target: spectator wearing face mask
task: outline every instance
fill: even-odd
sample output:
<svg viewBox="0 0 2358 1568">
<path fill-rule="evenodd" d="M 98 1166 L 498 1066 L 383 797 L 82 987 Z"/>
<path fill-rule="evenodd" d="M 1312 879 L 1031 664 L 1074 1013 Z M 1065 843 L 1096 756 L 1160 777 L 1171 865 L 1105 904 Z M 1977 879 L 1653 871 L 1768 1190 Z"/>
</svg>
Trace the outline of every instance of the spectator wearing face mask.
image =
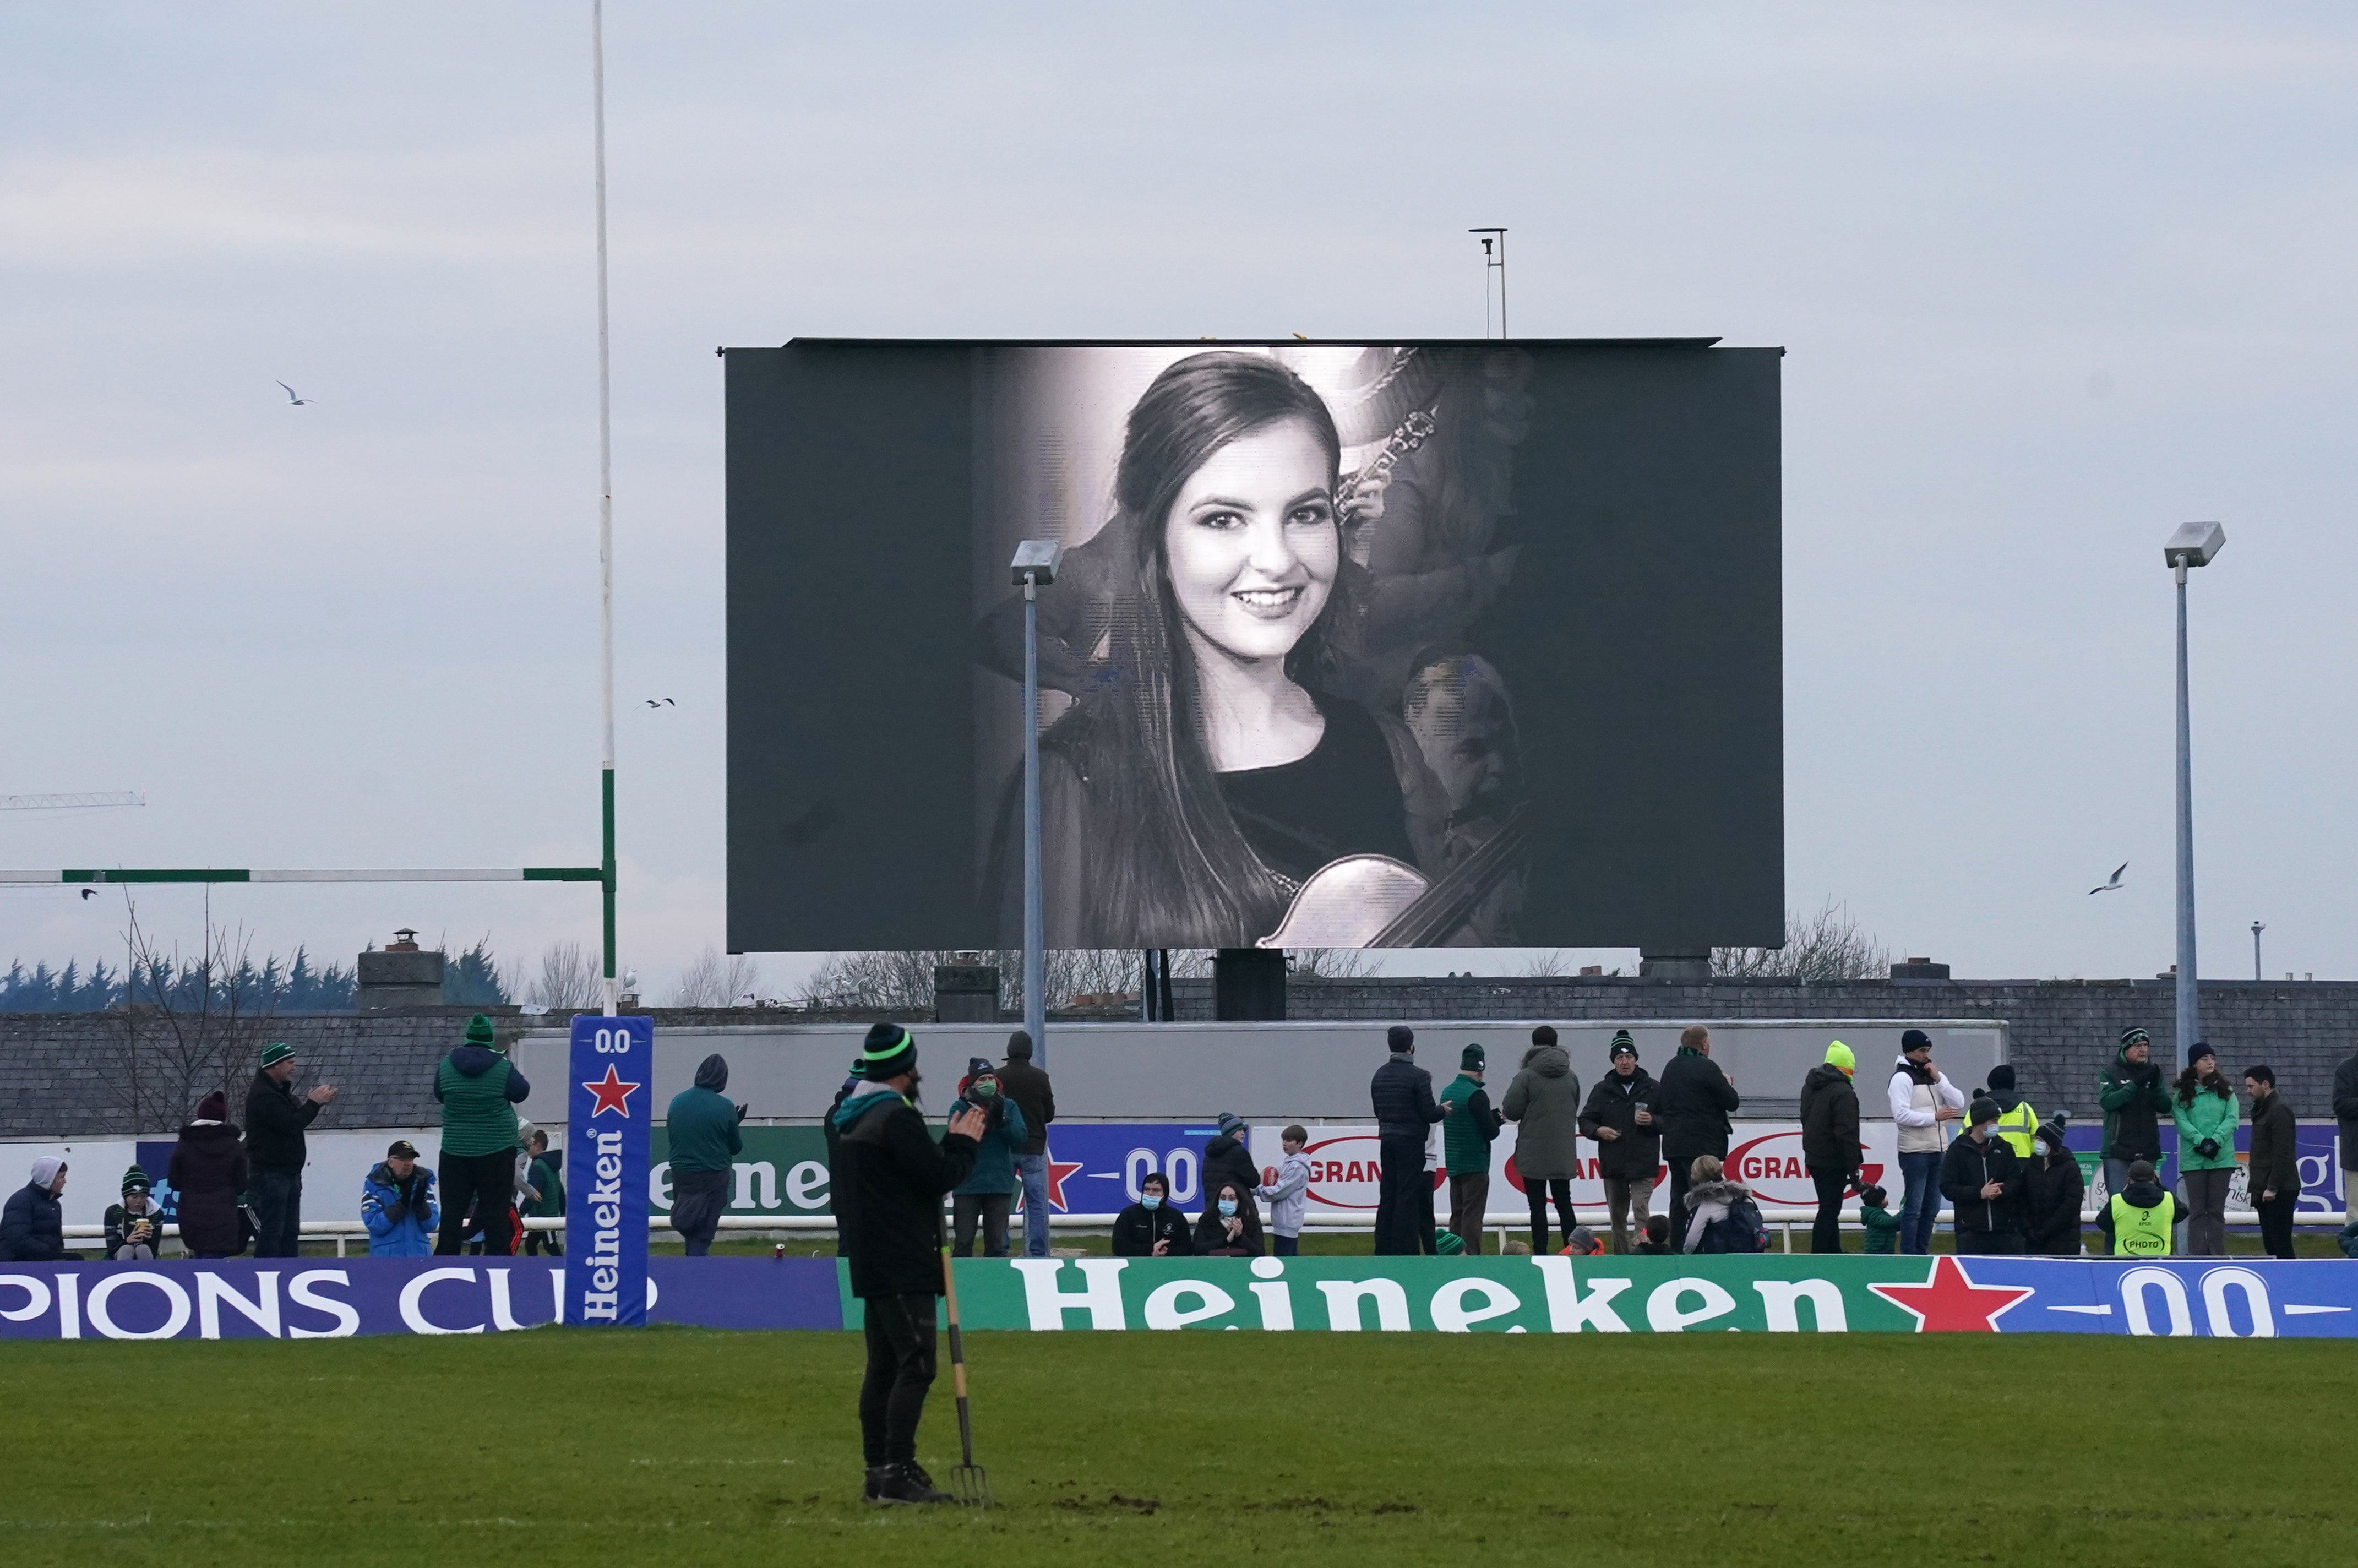
<svg viewBox="0 0 2358 1568">
<path fill-rule="evenodd" d="M 1249 1124 L 1234 1113 L 1223 1113 L 1217 1119 L 1216 1135 L 1206 1142 L 1200 1173 L 1205 1193 L 1211 1194 L 1222 1180 L 1234 1181 L 1244 1195 L 1245 1207 L 1257 1208 L 1250 1195 L 1260 1184 L 1260 1173 L 1249 1151 Z"/>
<path fill-rule="evenodd" d="M 1260 1220 L 1249 1190 L 1231 1180 L 1218 1184 L 1197 1223 L 1193 1247 L 1196 1255 L 1233 1257 L 1261 1256 L 1265 1249 Z"/>
<path fill-rule="evenodd" d="M 1961 1254 L 2020 1254 L 2024 1249 L 2022 1195 L 2025 1184 L 2025 1166 L 1997 1130 L 2002 1113 L 1995 1102 L 1984 1098 L 1970 1102 L 1967 1135 L 1952 1141 L 1943 1157 L 1939 1192 L 1953 1206 L 1955 1250 Z"/>
<path fill-rule="evenodd" d="M 2034 1255 L 2078 1257 L 2082 1249 L 2082 1210 L 2085 1195 L 2085 1181 L 2076 1156 L 2066 1146 L 2062 1129 L 2051 1122 L 2040 1125 L 2027 1173 L 2025 1189 L 2028 1223 L 2026 1251 Z"/>
<path fill-rule="evenodd" d="M 1141 1179 L 1140 1200 L 1128 1206 L 1117 1216 L 1112 1233 L 1111 1253 L 1117 1257 L 1186 1257 L 1193 1252 L 1189 1221 L 1170 1201 L 1168 1179 L 1157 1172 Z"/>
<path fill-rule="evenodd" d="M 954 1255 L 971 1257 L 978 1220 L 981 1227 L 986 1257 L 1001 1258 L 1008 1256 L 1011 1206 L 1018 1184 L 1016 1158 L 1031 1131 L 1020 1106 L 1003 1093 L 995 1067 L 984 1058 L 969 1060 L 969 1071 L 960 1084 L 960 1096 L 951 1108 L 952 1115 L 969 1108 L 983 1111 L 987 1123 L 970 1173 L 953 1191 Z"/>
</svg>

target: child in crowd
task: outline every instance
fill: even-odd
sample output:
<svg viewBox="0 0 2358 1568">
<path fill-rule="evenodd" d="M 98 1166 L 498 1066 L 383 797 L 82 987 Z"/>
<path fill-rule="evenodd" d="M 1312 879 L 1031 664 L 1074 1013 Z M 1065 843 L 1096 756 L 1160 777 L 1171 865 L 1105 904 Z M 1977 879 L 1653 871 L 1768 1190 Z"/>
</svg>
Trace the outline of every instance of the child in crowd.
<svg viewBox="0 0 2358 1568">
<path fill-rule="evenodd" d="M 562 1154 L 550 1154 L 548 1135 L 543 1129 L 534 1128 L 524 1142 L 528 1162 L 526 1191 L 530 1195 L 529 1217 L 561 1219 L 565 1215 L 566 1196 L 559 1170 Z M 545 1254 L 555 1257 L 564 1254 L 560 1232 L 550 1230 L 526 1230 L 521 1251 L 527 1256 Z"/>
<path fill-rule="evenodd" d="M 1580 1226 L 1574 1228 L 1566 1238 L 1566 1245 L 1560 1250 L 1563 1256 L 1603 1256 L 1607 1251 L 1602 1240 L 1587 1226 Z"/>
<path fill-rule="evenodd" d="M 1296 1123 L 1284 1128 L 1282 1134 L 1282 1157 L 1275 1182 L 1254 1188 L 1254 1196 L 1271 1205 L 1269 1229 L 1273 1239 L 1272 1249 L 1276 1257 L 1298 1256 L 1299 1237 L 1307 1210 L 1306 1190 L 1310 1176 L 1310 1165 L 1303 1153 L 1307 1141 L 1306 1129 Z"/>
<path fill-rule="evenodd" d="M 1643 1238 L 1637 1247 L 1637 1254 L 1643 1256 L 1674 1256 L 1676 1252 L 1670 1240 L 1670 1221 L 1665 1215 L 1651 1215 L 1646 1219 Z"/>
<path fill-rule="evenodd" d="M 151 1260 L 159 1255 L 163 1228 L 161 1208 L 152 1200 L 150 1181 L 141 1166 L 135 1163 L 128 1168 L 124 1178 L 120 1203 L 109 1206 L 103 1215 L 105 1256 L 114 1260 Z"/>
<path fill-rule="evenodd" d="M 1896 1255 L 1898 1249 L 1898 1234 L 1905 1223 L 1904 1219 L 1888 1213 L 1888 1195 L 1880 1185 L 1867 1185 L 1859 1190 L 1861 1218 L 1866 1227 L 1865 1254 Z"/>
</svg>

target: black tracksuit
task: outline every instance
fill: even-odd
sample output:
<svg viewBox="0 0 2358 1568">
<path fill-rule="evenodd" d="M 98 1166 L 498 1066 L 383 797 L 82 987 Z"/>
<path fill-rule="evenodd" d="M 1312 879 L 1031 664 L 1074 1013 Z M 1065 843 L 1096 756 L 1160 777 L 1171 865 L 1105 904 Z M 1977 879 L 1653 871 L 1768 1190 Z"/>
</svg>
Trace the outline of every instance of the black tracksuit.
<svg viewBox="0 0 2358 1568">
<path fill-rule="evenodd" d="M 1201 1188 L 1208 1210 L 1222 1180 L 1235 1182 L 1242 1194 L 1242 1205 L 1258 1210 L 1252 1194 L 1261 1184 L 1260 1174 L 1243 1139 L 1221 1133 L 1208 1141 L 1204 1150 L 1201 1174 Z"/>
<path fill-rule="evenodd" d="M 1579 1134 L 1596 1141 L 1596 1163 L 1600 1178 L 1626 1181 L 1652 1180 L 1660 1166 L 1661 1152 L 1659 1114 L 1650 1127 L 1640 1128 L 1635 1119 L 1637 1104 L 1656 1105 L 1660 1087 L 1641 1067 L 1626 1078 L 1610 1070 L 1593 1084 L 1579 1117 Z M 1615 1140 L 1598 1139 L 1598 1130 L 1608 1127 L 1620 1135 Z"/>
<path fill-rule="evenodd" d="M 869 1467 L 914 1462 L 916 1433 L 935 1369 L 935 1312 L 943 1286 L 941 1198 L 969 1174 L 979 1148 L 973 1139 L 947 1134 L 936 1146 L 922 1114 L 895 1093 L 885 1091 L 845 1102 L 833 1119 L 838 1132 L 831 1184 L 834 1207 L 853 1293 L 863 1299 L 867 1364 L 859 1402 L 864 1455 Z"/>
<path fill-rule="evenodd" d="M 1372 1076 L 1370 1102 L 1378 1127 L 1381 1169 L 1374 1250 L 1379 1255 L 1438 1254 L 1433 1203 L 1433 1183 L 1423 1162 L 1430 1126 L 1446 1115 L 1434 1098 L 1430 1073 L 1415 1065 L 1411 1054 L 1396 1053 Z"/>
<path fill-rule="evenodd" d="M 1944 1155 L 1940 1175 L 1940 1192 L 1953 1206 L 1955 1249 L 1958 1253 L 2020 1253 L 2024 1249 L 2023 1192 L 2026 1183 L 2026 1165 L 2005 1140 L 1993 1134 L 1985 1142 L 1977 1142 L 1970 1134 L 1953 1139 Z M 1996 1198 L 1983 1198 L 1980 1188 L 1988 1182 L 2003 1183 L 2004 1189 Z"/>
<path fill-rule="evenodd" d="M 1156 1241 L 1167 1243 L 1164 1257 L 1184 1257 L 1192 1254 L 1191 1227 L 1187 1216 L 1176 1209 L 1167 1197 L 1157 1208 L 1150 1210 L 1141 1203 L 1132 1203 L 1118 1214 L 1112 1229 L 1111 1254 L 1118 1257 L 1152 1257 Z"/>
<path fill-rule="evenodd" d="M 2028 1220 L 2026 1250 L 2033 1255 L 2077 1256 L 2082 1249 L 2082 1229 L 2081 1215 L 2086 1185 L 2077 1160 L 2067 1152 L 2057 1158 L 2050 1155 L 2045 1141 L 2034 1145 L 2034 1154 L 2027 1163 L 2025 1195 Z"/>
<path fill-rule="evenodd" d="M 2297 1121 L 2279 1091 L 2252 1102 L 2250 1112 L 2251 1129 L 2246 1174 L 2248 1194 L 2259 1218 L 2264 1250 L 2273 1258 L 2289 1259 L 2297 1255 L 2293 1243 L 2293 1219 L 2302 1187 L 2297 1155 Z M 2271 1189 L 2277 1194 L 2273 1201 L 2262 1195 Z"/>
<path fill-rule="evenodd" d="M 1729 1114 L 1741 1107 L 1740 1096 L 1719 1067 L 1705 1054 L 1682 1046 L 1665 1067 L 1654 1112 L 1656 1123 L 1661 1128 L 1663 1158 L 1668 1166 L 1670 1184 L 1669 1207 L 1675 1233 L 1684 1223 L 1684 1199 L 1690 1188 L 1693 1160 L 1704 1154 L 1725 1159 L 1732 1129 Z"/>
<path fill-rule="evenodd" d="M 295 1098 L 290 1083 L 281 1083 L 265 1070 L 258 1070 L 250 1087 L 244 1107 L 247 1157 L 251 1167 L 255 1216 L 259 1229 L 254 1253 L 258 1258 L 289 1258 L 298 1255 L 303 1170 L 308 1159 L 306 1130 L 323 1108 L 318 1102 Z"/>
<path fill-rule="evenodd" d="M 1806 1168 L 1812 1180 L 1819 1205 L 1812 1229 L 1812 1253 L 1841 1253 L 1840 1209 L 1844 1194 L 1863 1162 L 1859 1101 L 1850 1076 L 1830 1062 L 1819 1064 L 1806 1077 L 1799 1099 Z"/>
</svg>

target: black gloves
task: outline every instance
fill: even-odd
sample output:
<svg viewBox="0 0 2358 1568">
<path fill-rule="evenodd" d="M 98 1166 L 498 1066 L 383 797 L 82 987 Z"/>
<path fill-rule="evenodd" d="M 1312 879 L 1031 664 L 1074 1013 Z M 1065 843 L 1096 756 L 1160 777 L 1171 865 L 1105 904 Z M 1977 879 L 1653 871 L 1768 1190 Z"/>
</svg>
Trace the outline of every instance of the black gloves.
<svg viewBox="0 0 2358 1568">
<path fill-rule="evenodd" d="M 2205 1159 L 2215 1158 L 2220 1151 L 2220 1145 L 2216 1138 L 2206 1138 L 2196 1144 L 2196 1152 Z"/>
<path fill-rule="evenodd" d="M 390 1225 L 398 1227 L 407 1216 L 409 1206 L 406 1202 L 397 1201 L 383 1208 L 383 1212 Z"/>
</svg>

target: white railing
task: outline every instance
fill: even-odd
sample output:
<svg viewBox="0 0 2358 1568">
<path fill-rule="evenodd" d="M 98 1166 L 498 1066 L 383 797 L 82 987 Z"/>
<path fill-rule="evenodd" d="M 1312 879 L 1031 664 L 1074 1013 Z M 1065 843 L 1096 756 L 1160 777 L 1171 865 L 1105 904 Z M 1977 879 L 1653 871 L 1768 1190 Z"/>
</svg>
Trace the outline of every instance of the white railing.
<svg viewBox="0 0 2358 1568">
<path fill-rule="evenodd" d="M 730 1216 L 719 1219 L 720 1229 L 752 1233 L 832 1234 L 837 1228 L 832 1215 Z M 334 1239 L 338 1257 L 347 1256 L 347 1244 L 367 1241 L 367 1227 L 358 1219 L 304 1221 L 299 1228 L 306 1238 Z M 1304 1232 L 1343 1234 L 1373 1230 L 1375 1219 L 1373 1213 L 1316 1213 L 1305 1217 Z M 1763 1219 L 1781 1231 L 1783 1251 L 1792 1252 L 1793 1227 L 1812 1225 L 1817 1211 L 1810 1206 L 1762 1206 Z M 1117 1217 L 1112 1214 L 1060 1214 L 1050 1217 L 1052 1230 L 1087 1232 L 1109 1230 Z M 1529 1230 L 1528 1214 L 1487 1213 L 1482 1228 L 1506 1239 Z M 2298 1212 L 2292 1218 L 2296 1227 L 2341 1228 L 2343 1217 L 2329 1211 Z M 103 1240 L 103 1226 L 78 1225 L 63 1227 L 66 1240 Z M 523 1222 L 527 1231 L 564 1231 L 563 1219 L 529 1217 Z M 2228 1211 L 2223 1217 L 2229 1226 L 2250 1227 L 2259 1223 L 2254 1211 Z M 649 1216 L 650 1230 L 668 1228 L 668 1216 Z M 1864 1226 L 1846 1216 L 1841 1225 L 1845 1234 L 1863 1231 Z M 2082 1214 L 2082 1226 L 2095 1224 L 2095 1210 Z M 178 1238 L 178 1227 L 168 1225 L 163 1232 L 167 1238 Z M 1601 1213 L 1590 1228 L 1603 1231 L 1606 1227 Z M 1020 1231 L 1019 1216 L 1011 1223 Z"/>
</svg>

